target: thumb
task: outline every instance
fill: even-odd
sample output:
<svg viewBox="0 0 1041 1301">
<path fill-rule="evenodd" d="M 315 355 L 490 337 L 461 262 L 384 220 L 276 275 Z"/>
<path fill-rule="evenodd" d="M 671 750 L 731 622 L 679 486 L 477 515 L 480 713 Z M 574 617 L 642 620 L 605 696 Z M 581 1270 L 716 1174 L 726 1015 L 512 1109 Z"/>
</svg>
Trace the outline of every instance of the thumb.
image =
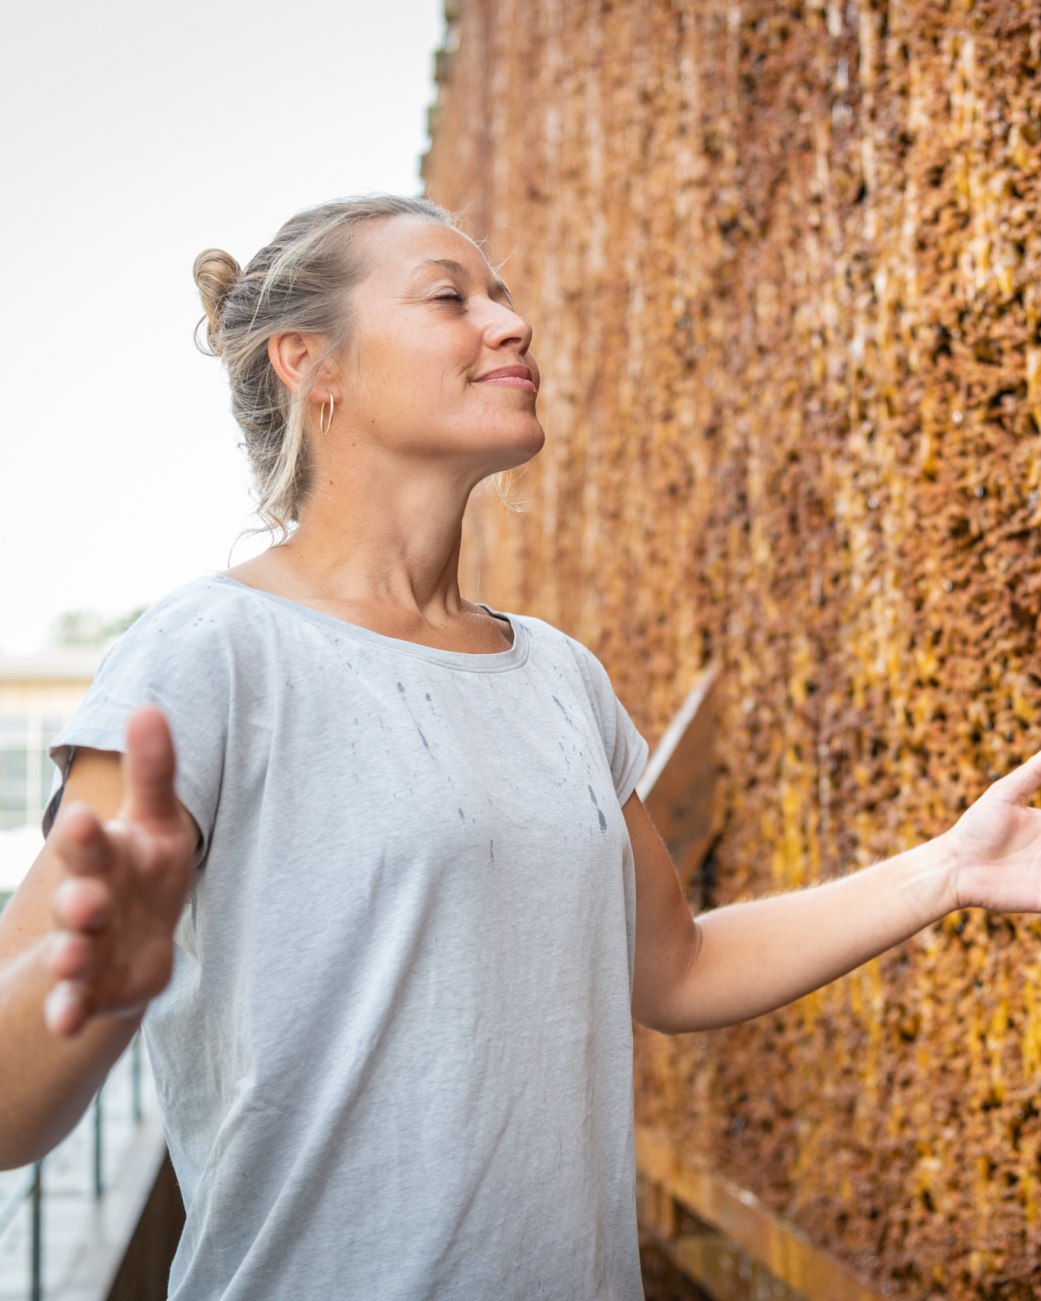
<svg viewBox="0 0 1041 1301">
<path fill-rule="evenodd" d="M 1033 755 L 1012 771 L 994 783 L 991 790 L 1010 802 L 1025 804 L 1041 787 L 1041 751 Z"/>
<path fill-rule="evenodd" d="M 128 721 L 125 752 L 123 757 L 124 797 L 121 815 L 124 820 L 145 824 L 172 821 L 178 818 L 179 806 L 174 786 L 176 763 L 172 737 L 165 715 L 156 707 L 145 707 L 134 712 Z"/>
</svg>

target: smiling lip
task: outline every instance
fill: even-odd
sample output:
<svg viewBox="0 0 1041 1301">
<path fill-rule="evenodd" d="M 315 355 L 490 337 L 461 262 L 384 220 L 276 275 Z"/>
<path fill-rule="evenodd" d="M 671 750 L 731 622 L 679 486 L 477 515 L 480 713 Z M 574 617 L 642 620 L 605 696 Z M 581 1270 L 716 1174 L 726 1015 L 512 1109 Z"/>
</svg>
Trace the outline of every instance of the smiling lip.
<svg viewBox="0 0 1041 1301">
<path fill-rule="evenodd" d="M 478 377 L 475 382 L 496 384 L 495 385 L 520 389 L 535 394 L 537 390 L 532 371 L 527 367 L 520 365 L 502 367 Z"/>
</svg>

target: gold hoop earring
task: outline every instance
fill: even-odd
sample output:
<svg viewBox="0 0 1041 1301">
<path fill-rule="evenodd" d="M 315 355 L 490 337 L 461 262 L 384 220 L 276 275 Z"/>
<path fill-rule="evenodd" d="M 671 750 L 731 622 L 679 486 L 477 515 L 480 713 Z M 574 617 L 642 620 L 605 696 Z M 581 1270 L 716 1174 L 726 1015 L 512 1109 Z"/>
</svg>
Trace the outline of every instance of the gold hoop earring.
<svg viewBox="0 0 1041 1301">
<path fill-rule="evenodd" d="M 328 423 L 325 419 L 325 410 L 326 404 L 324 400 L 321 408 L 319 425 L 320 431 L 323 435 L 327 435 L 331 429 L 332 425 L 335 408 L 335 403 L 333 395 L 331 393 L 328 398 L 329 412 Z"/>
</svg>

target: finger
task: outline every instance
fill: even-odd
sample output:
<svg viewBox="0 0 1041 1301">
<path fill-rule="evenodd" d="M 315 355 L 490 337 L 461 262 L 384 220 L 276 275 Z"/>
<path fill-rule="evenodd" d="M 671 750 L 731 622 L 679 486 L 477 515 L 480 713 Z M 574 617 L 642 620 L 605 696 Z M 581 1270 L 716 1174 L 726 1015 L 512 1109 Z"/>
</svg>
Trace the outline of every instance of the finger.
<svg viewBox="0 0 1041 1301">
<path fill-rule="evenodd" d="M 53 988 L 47 996 L 44 1003 L 44 1020 L 47 1027 L 53 1034 L 63 1037 L 68 1037 L 77 1033 L 85 1024 L 89 1014 L 89 1002 L 85 986 L 73 981 L 62 981 Z"/>
<path fill-rule="evenodd" d="M 65 933 L 53 937 L 45 962 L 46 969 L 62 981 L 88 981 L 93 974 L 97 963 L 96 947 L 87 936 Z"/>
<path fill-rule="evenodd" d="M 1026 803 L 1041 787 L 1041 752 L 1038 752 L 1004 777 L 995 782 L 992 788 L 1000 793 L 1002 797 L 1017 803 Z"/>
<path fill-rule="evenodd" d="M 94 812 L 85 804 L 74 804 L 62 810 L 52 838 L 53 845 L 67 871 L 80 875 L 90 875 L 105 871 L 112 863 L 114 847 Z"/>
<path fill-rule="evenodd" d="M 174 787 L 175 757 L 171 734 L 165 717 L 158 708 L 148 707 L 135 711 L 128 723 L 123 765 L 126 793 L 122 815 L 129 821 L 148 824 L 179 821 L 179 806 Z"/>
<path fill-rule="evenodd" d="M 74 932 L 96 933 L 106 926 L 111 916 L 112 908 L 112 894 L 105 884 L 95 878 L 85 877 L 71 877 L 59 884 L 52 897 L 51 908 L 55 922 L 60 928 Z"/>
</svg>

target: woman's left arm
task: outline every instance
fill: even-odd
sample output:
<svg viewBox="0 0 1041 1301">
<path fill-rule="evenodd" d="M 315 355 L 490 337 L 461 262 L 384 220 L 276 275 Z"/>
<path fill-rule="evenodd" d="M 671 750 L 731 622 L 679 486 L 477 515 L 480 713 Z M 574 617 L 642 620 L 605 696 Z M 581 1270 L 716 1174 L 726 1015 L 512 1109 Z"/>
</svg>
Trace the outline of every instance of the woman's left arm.
<svg viewBox="0 0 1041 1301">
<path fill-rule="evenodd" d="M 975 906 L 1004 911 L 1041 911 L 1041 812 L 1026 805 L 1041 786 L 1041 753 L 992 785 L 944 834 L 891 859 L 818 886 L 721 908 L 692 919 L 667 850 L 638 797 L 633 794 L 623 807 L 637 864 L 636 950 L 633 1013 L 638 1022 L 668 1034 L 704 1030 L 737 1023 L 778 1008 L 835 979 L 956 909 Z"/>
</svg>

